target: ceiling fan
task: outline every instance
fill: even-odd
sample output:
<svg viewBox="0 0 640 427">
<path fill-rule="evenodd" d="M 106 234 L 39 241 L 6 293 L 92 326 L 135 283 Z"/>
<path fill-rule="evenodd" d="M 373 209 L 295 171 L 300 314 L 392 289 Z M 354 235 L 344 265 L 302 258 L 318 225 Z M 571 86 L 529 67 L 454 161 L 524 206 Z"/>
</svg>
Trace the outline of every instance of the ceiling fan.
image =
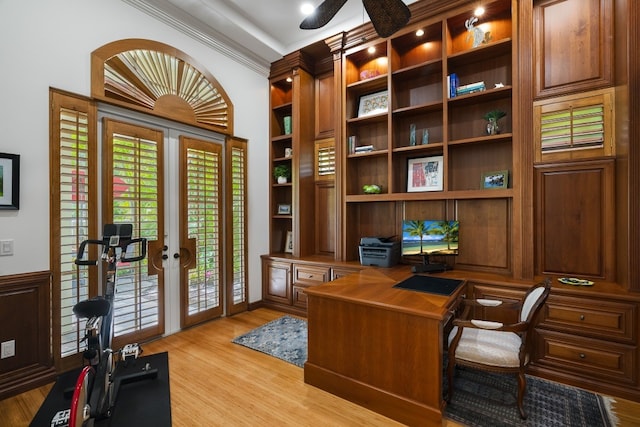
<svg viewBox="0 0 640 427">
<path fill-rule="evenodd" d="M 409 8 L 404 4 L 402 0 L 362 0 L 365 8 L 378 35 L 385 38 L 390 36 L 407 24 L 411 16 Z M 317 29 L 327 24 L 337 13 L 347 0 L 325 0 L 316 8 L 315 12 L 307 17 L 300 25 L 300 29 Z"/>
</svg>

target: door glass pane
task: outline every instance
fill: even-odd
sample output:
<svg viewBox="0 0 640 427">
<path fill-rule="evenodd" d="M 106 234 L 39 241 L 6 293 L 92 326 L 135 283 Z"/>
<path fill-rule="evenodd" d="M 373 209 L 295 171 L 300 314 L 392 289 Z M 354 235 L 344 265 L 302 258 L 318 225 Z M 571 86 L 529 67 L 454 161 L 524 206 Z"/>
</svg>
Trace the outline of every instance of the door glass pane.
<svg viewBox="0 0 640 427">
<path fill-rule="evenodd" d="M 80 301 L 88 298 L 88 269 L 76 266 L 74 261 L 77 249 L 83 240 L 88 239 L 89 191 L 87 178 L 89 173 L 88 154 L 88 118 L 86 113 L 61 108 L 59 112 L 59 121 L 60 131 L 59 140 L 60 218 L 59 222 L 60 232 L 60 289 L 61 335 L 60 355 L 63 357 L 74 354 L 81 350 L 80 339 L 80 323 L 72 311 L 73 306 Z"/>
<path fill-rule="evenodd" d="M 133 237 L 145 237 L 150 241 L 161 239 L 159 228 L 160 203 L 159 198 L 160 188 L 158 162 L 158 141 L 113 132 L 112 139 L 112 162 L 113 186 L 112 219 L 113 223 L 133 223 Z M 117 273 L 117 291 L 114 304 L 115 316 L 114 337 L 159 325 L 160 297 L 158 276 L 147 275 L 148 256 L 143 261 L 134 263 L 119 263 Z"/>
<path fill-rule="evenodd" d="M 187 235 L 189 239 L 195 239 L 196 245 L 196 266 L 188 271 L 188 316 L 221 306 L 221 279 L 220 275 L 222 258 L 220 253 L 221 237 L 220 233 L 221 221 L 220 191 L 221 187 L 221 161 L 219 147 L 213 144 L 209 144 L 214 151 L 192 148 L 187 148 L 186 155 L 186 183 Z"/>
</svg>

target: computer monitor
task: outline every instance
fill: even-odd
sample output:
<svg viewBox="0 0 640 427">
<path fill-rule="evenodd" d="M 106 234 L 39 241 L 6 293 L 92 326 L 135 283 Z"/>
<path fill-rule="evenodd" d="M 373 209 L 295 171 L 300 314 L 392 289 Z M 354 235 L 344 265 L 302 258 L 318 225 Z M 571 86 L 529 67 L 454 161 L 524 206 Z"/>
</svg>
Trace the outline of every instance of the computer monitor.
<svg viewBox="0 0 640 427">
<path fill-rule="evenodd" d="M 446 263 L 434 263 L 429 260 L 429 257 L 434 255 L 439 256 L 458 255 L 458 248 L 459 222 L 455 220 L 404 220 L 402 226 L 402 233 L 401 252 L 402 256 L 422 256 L 422 265 L 414 265 L 411 270 L 415 273 L 431 273 L 445 271 L 451 269 L 451 266 Z"/>
<path fill-rule="evenodd" d="M 425 255 L 458 255 L 458 248 L 459 222 L 456 220 L 404 220 L 402 226 L 402 232 L 401 253 L 403 256 L 414 255 L 424 256 Z"/>
</svg>

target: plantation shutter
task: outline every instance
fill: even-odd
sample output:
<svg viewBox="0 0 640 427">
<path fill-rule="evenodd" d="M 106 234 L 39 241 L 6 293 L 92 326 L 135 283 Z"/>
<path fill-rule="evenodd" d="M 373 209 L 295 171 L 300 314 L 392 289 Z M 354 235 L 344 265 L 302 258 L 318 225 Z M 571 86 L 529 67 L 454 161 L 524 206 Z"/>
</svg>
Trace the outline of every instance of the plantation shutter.
<svg viewBox="0 0 640 427">
<path fill-rule="evenodd" d="M 187 327 L 222 314 L 221 294 L 222 278 L 222 176 L 221 155 L 222 149 L 221 145 L 182 136 L 180 138 L 183 173 L 183 211 L 182 223 L 184 228 L 181 238 L 181 247 L 189 247 L 195 262 L 183 266 L 182 280 L 183 310 L 181 326 Z"/>
<path fill-rule="evenodd" d="M 103 223 L 129 223 L 133 225 L 133 237 L 145 237 L 151 246 L 164 240 L 163 202 L 161 196 L 163 190 L 162 173 L 162 152 L 163 132 L 156 130 L 104 119 L 105 137 L 103 144 L 104 159 L 103 180 L 106 184 L 104 202 Z M 128 336 L 118 341 L 115 345 L 115 349 L 120 342 L 142 341 L 164 333 L 163 308 L 164 300 L 162 271 L 150 269 L 148 257 L 141 261 L 118 266 L 117 275 L 117 290 L 114 303 L 114 338 Z"/>
<path fill-rule="evenodd" d="M 247 145 L 246 141 L 232 138 L 227 138 L 227 158 L 230 165 L 227 193 L 227 217 L 231 224 L 231 229 L 227 239 L 230 256 L 227 262 L 227 270 L 230 276 L 227 282 L 227 293 L 228 297 L 227 308 L 227 313 L 232 314 L 244 311 L 248 308 L 247 291 L 247 234 L 246 230 L 247 198 L 247 159 L 246 155 Z"/>
<path fill-rule="evenodd" d="M 614 146 L 612 133 L 613 123 L 613 92 L 609 90 L 588 93 L 535 102 L 534 109 L 536 120 L 536 161 L 580 158 L 612 155 Z"/>
<path fill-rule="evenodd" d="M 84 321 L 79 321 L 72 311 L 73 306 L 80 301 L 96 294 L 96 271 L 75 265 L 76 252 L 81 242 L 95 235 L 97 210 L 96 205 L 97 192 L 96 183 L 96 146 L 95 106 L 89 101 L 80 97 L 69 96 L 52 90 L 50 94 L 51 104 L 51 139 L 50 152 L 51 166 L 50 170 L 51 194 L 51 264 L 54 299 L 59 298 L 53 305 L 53 342 L 57 368 L 64 370 L 72 366 L 76 358 L 65 359 L 78 353 L 85 347 L 80 341 L 84 333 Z"/>
<path fill-rule="evenodd" d="M 316 141 L 315 146 L 315 181 L 335 179 L 335 147 L 333 138 L 324 140 Z"/>
</svg>

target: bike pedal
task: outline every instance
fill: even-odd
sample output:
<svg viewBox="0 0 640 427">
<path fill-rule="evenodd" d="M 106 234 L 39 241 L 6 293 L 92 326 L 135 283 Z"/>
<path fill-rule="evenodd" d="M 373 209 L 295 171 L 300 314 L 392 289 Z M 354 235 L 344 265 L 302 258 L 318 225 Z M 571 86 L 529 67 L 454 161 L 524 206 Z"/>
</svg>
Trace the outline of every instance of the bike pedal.
<svg viewBox="0 0 640 427">
<path fill-rule="evenodd" d="M 122 360 L 126 361 L 127 359 L 132 357 L 136 360 L 142 352 L 142 348 L 136 343 L 133 344 L 128 344 L 123 347 L 120 352 Z"/>
</svg>

